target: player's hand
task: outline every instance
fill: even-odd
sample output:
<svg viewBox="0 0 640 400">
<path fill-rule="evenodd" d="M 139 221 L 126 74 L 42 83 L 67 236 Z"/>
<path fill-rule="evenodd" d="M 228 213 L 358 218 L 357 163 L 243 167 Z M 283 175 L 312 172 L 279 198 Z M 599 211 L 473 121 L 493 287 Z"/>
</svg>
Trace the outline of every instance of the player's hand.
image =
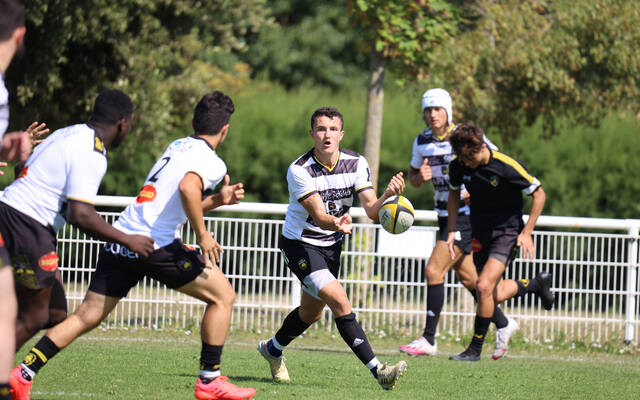
<svg viewBox="0 0 640 400">
<path fill-rule="evenodd" d="M 141 235 L 133 234 L 128 236 L 128 240 L 125 246 L 130 250 L 134 252 L 139 254 L 143 258 L 147 258 L 154 250 L 154 241 L 152 238 Z"/>
<path fill-rule="evenodd" d="M 433 175 L 432 174 L 432 170 L 429 164 L 427 163 L 429 162 L 427 158 L 425 158 L 422 165 L 419 170 L 420 175 L 424 183 L 425 182 L 431 180 Z"/>
<path fill-rule="evenodd" d="M 15 132 L 6 133 L 2 139 L 2 149 L 0 153 L 0 159 L 6 160 L 23 162 L 26 161 L 31 153 L 32 147 L 31 140 L 26 131 L 13 131 Z"/>
<path fill-rule="evenodd" d="M 337 230 L 338 231 L 344 234 L 351 234 L 352 230 L 352 217 L 347 213 L 340 217 L 335 219 L 335 223 Z"/>
<path fill-rule="evenodd" d="M 38 144 L 44 141 L 44 139 L 39 139 L 43 136 L 49 133 L 51 131 L 47 127 L 45 123 L 38 123 L 38 121 L 34 121 L 25 131 L 30 138 L 32 147 L 34 147 Z"/>
<path fill-rule="evenodd" d="M 243 183 L 237 183 L 230 186 L 230 175 L 226 174 L 223 181 L 223 184 L 219 192 L 221 197 L 222 204 L 226 205 L 235 204 L 239 203 L 244 197 L 244 192 Z"/>
<path fill-rule="evenodd" d="M 405 189 L 405 182 L 403 176 L 403 172 L 399 172 L 392 177 L 385 191 L 384 196 L 389 197 L 403 193 Z"/>
<path fill-rule="evenodd" d="M 471 201 L 470 195 L 468 191 L 464 190 L 462 191 L 461 192 L 461 200 L 464 204 L 469 205 L 470 205 Z"/>
<path fill-rule="evenodd" d="M 449 231 L 448 236 L 446 243 L 448 247 L 450 254 L 452 260 L 455 259 L 455 251 L 454 247 L 455 237 L 455 232 L 450 232 Z"/>
<path fill-rule="evenodd" d="M 529 260 L 533 260 L 535 253 L 535 251 L 531 235 L 523 232 L 518 235 L 517 240 L 517 246 L 522 248 L 525 257 L 529 259 Z"/>
<path fill-rule="evenodd" d="M 220 259 L 220 255 L 224 252 L 221 245 L 214 239 L 213 234 L 209 232 L 205 232 L 205 234 L 201 236 L 197 235 L 196 241 L 202 252 L 206 266 L 212 267 L 218 265 Z"/>
</svg>

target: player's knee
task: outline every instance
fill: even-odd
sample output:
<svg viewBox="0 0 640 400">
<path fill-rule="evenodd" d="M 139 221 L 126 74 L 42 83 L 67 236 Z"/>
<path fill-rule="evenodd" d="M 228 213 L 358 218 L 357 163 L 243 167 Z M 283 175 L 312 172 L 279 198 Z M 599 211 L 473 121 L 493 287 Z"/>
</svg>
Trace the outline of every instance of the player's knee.
<svg viewBox="0 0 640 400">
<path fill-rule="evenodd" d="M 43 328 L 47 329 L 51 328 L 65 320 L 67 316 L 67 312 L 66 310 L 56 309 L 50 309 L 49 315 L 49 319 L 48 323 Z"/>
<path fill-rule="evenodd" d="M 476 291 L 477 293 L 480 298 L 487 298 L 493 296 L 493 286 L 491 282 L 489 280 L 485 279 L 478 279 L 476 286 Z"/>
<path fill-rule="evenodd" d="M 102 310 L 87 306 L 83 303 L 73 314 L 78 320 L 81 324 L 84 330 L 92 329 L 98 326 L 102 322 L 103 316 Z"/>
<path fill-rule="evenodd" d="M 31 333 L 37 332 L 38 331 L 46 326 L 49 320 L 49 312 L 48 308 L 42 307 L 42 308 L 31 310 L 27 313 L 20 313 L 19 317 L 24 327 L 24 329 Z"/>
</svg>

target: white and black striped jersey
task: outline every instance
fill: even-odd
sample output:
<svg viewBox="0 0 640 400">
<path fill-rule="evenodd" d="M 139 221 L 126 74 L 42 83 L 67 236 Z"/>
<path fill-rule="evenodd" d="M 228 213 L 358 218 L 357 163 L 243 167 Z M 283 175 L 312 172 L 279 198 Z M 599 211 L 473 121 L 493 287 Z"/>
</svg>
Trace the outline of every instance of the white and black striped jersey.
<svg viewBox="0 0 640 400">
<path fill-rule="evenodd" d="M 4 81 L 4 77 L 0 71 L 0 149 L 2 146 L 2 138 L 8 127 L 9 121 L 9 94 L 5 86 Z"/>
<path fill-rule="evenodd" d="M 93 204 L 103 177 L 107 169 L 107 151 L 99 135 L 88 124 L 78 124 L 55 131 L 43 142 L 36 147 L 19 176 L 4 192 L 0 200 L 15 209 L 33 218 L 45 226 L 50 225 L 57 231 L 66 223 L 65 216 L 67 200 L 73 200 Z"/>
<path fill-rule="evenodd" d="M 434 188 L 434 200 L 435 210 L 440 217 L 448 217 L 447 204 L 449 193 L 449 181 L 448 170 L 449 164 L 455 155 L 446 134 L 441 139 L 432 134 L 432 131 L 426 129 L 414 139 L 412 150 L 411 167 L 418 169 L 422 166 L 424 158 L 428 159 L 428 163 L 431 168 L 432 173 L 432 177 L 431 181 Z M 461 202 L 459 214 L 470 215 L 470 207 L 463 202 Z M 484 136 L 485 143 L 492 149 L 498 148 Z M 454 130 L 456 125 L 452 124 L 450 131 Z M 465 190 L 463 185 L 461 192 Z"/>
<path fill-rule="evenodd" d="M 313 155 L 313 149 L 300 157 L 289 166 L 287 173 L 287 178 L 290 197 L 282 236 L 294 240 L 299 240 L 313 245 L 325 247 L 332 245 L 343 239 L 343 233 L 324 230 L 315 225 L 312 219 L 300 202 L 315 193 L 319 194 L 325 206 L 325 211 L 332 216 L 339 217 L 347 213 L 353 204 L 354 194 L 372 188 L 369 166 L 365 158 L 357 153 L 340 147 L 338 159 L 333 168 L 329 168 L 319 162 Z"/>
<path fill-rule="evenodd" d="M 135 202 L 129 205 L 121 214 L 115 223 L 114 227 L 128 234 L 139 234 L 151 237 L 156 248 L 162 247 L 169 244 L 177 238 L 181 238 L 182 227 L 187 219 L 181 200 L 179 190 L 179 183 L 187 173 L 192 172 L 198 175 L 202 181 L 203 190 L 213 189 L 224 177 L 227 171 L 227 167 L 223 160 L 219 158 L 212 146 L 202 138 L 195 136 L 182 138 L 172 142 L 151 169 Z"/>
</svg>

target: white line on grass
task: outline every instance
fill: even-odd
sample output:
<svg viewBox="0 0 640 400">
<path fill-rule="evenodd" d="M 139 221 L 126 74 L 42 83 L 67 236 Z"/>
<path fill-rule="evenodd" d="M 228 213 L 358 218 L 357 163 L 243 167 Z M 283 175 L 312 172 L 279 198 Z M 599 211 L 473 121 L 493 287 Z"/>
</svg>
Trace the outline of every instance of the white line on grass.
<svg viewBox="0 0 640 400">
<path fill-rule="evenodd" d="M 56 391 L 58 392 L 37 391 L 33 391 L 29 394 L 38 396 L 42 395 L 47 396 L 58 396 L 58 398 L 81 397 L 81 398 L 92 397 L 96 397 L 97 394 L 90 393 L 72 392 Z"/>
</svg>

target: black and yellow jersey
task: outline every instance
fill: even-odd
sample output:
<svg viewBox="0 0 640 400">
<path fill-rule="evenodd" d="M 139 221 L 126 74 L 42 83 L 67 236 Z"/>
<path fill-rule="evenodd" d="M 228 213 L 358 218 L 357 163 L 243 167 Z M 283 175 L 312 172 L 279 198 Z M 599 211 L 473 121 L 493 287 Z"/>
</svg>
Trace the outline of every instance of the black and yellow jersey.
<svg viewBox="0 0 640 400">
<path fill-rule="evenodd" d="M 488 163 L 473 169 L 465 166 L 455 157 L 449 165 L 450 189 L 457 190 L 464 184 L 471 197 L 471 220 L 472 226 L 483 229 L 504 226 L 521 225 L 523 202 L 522 193 L 530 195 L 541 185 L 538 179 L 530 174 L 523 163 L 501 152 L 489 149 L 491 155 Z"/>
</svg>

